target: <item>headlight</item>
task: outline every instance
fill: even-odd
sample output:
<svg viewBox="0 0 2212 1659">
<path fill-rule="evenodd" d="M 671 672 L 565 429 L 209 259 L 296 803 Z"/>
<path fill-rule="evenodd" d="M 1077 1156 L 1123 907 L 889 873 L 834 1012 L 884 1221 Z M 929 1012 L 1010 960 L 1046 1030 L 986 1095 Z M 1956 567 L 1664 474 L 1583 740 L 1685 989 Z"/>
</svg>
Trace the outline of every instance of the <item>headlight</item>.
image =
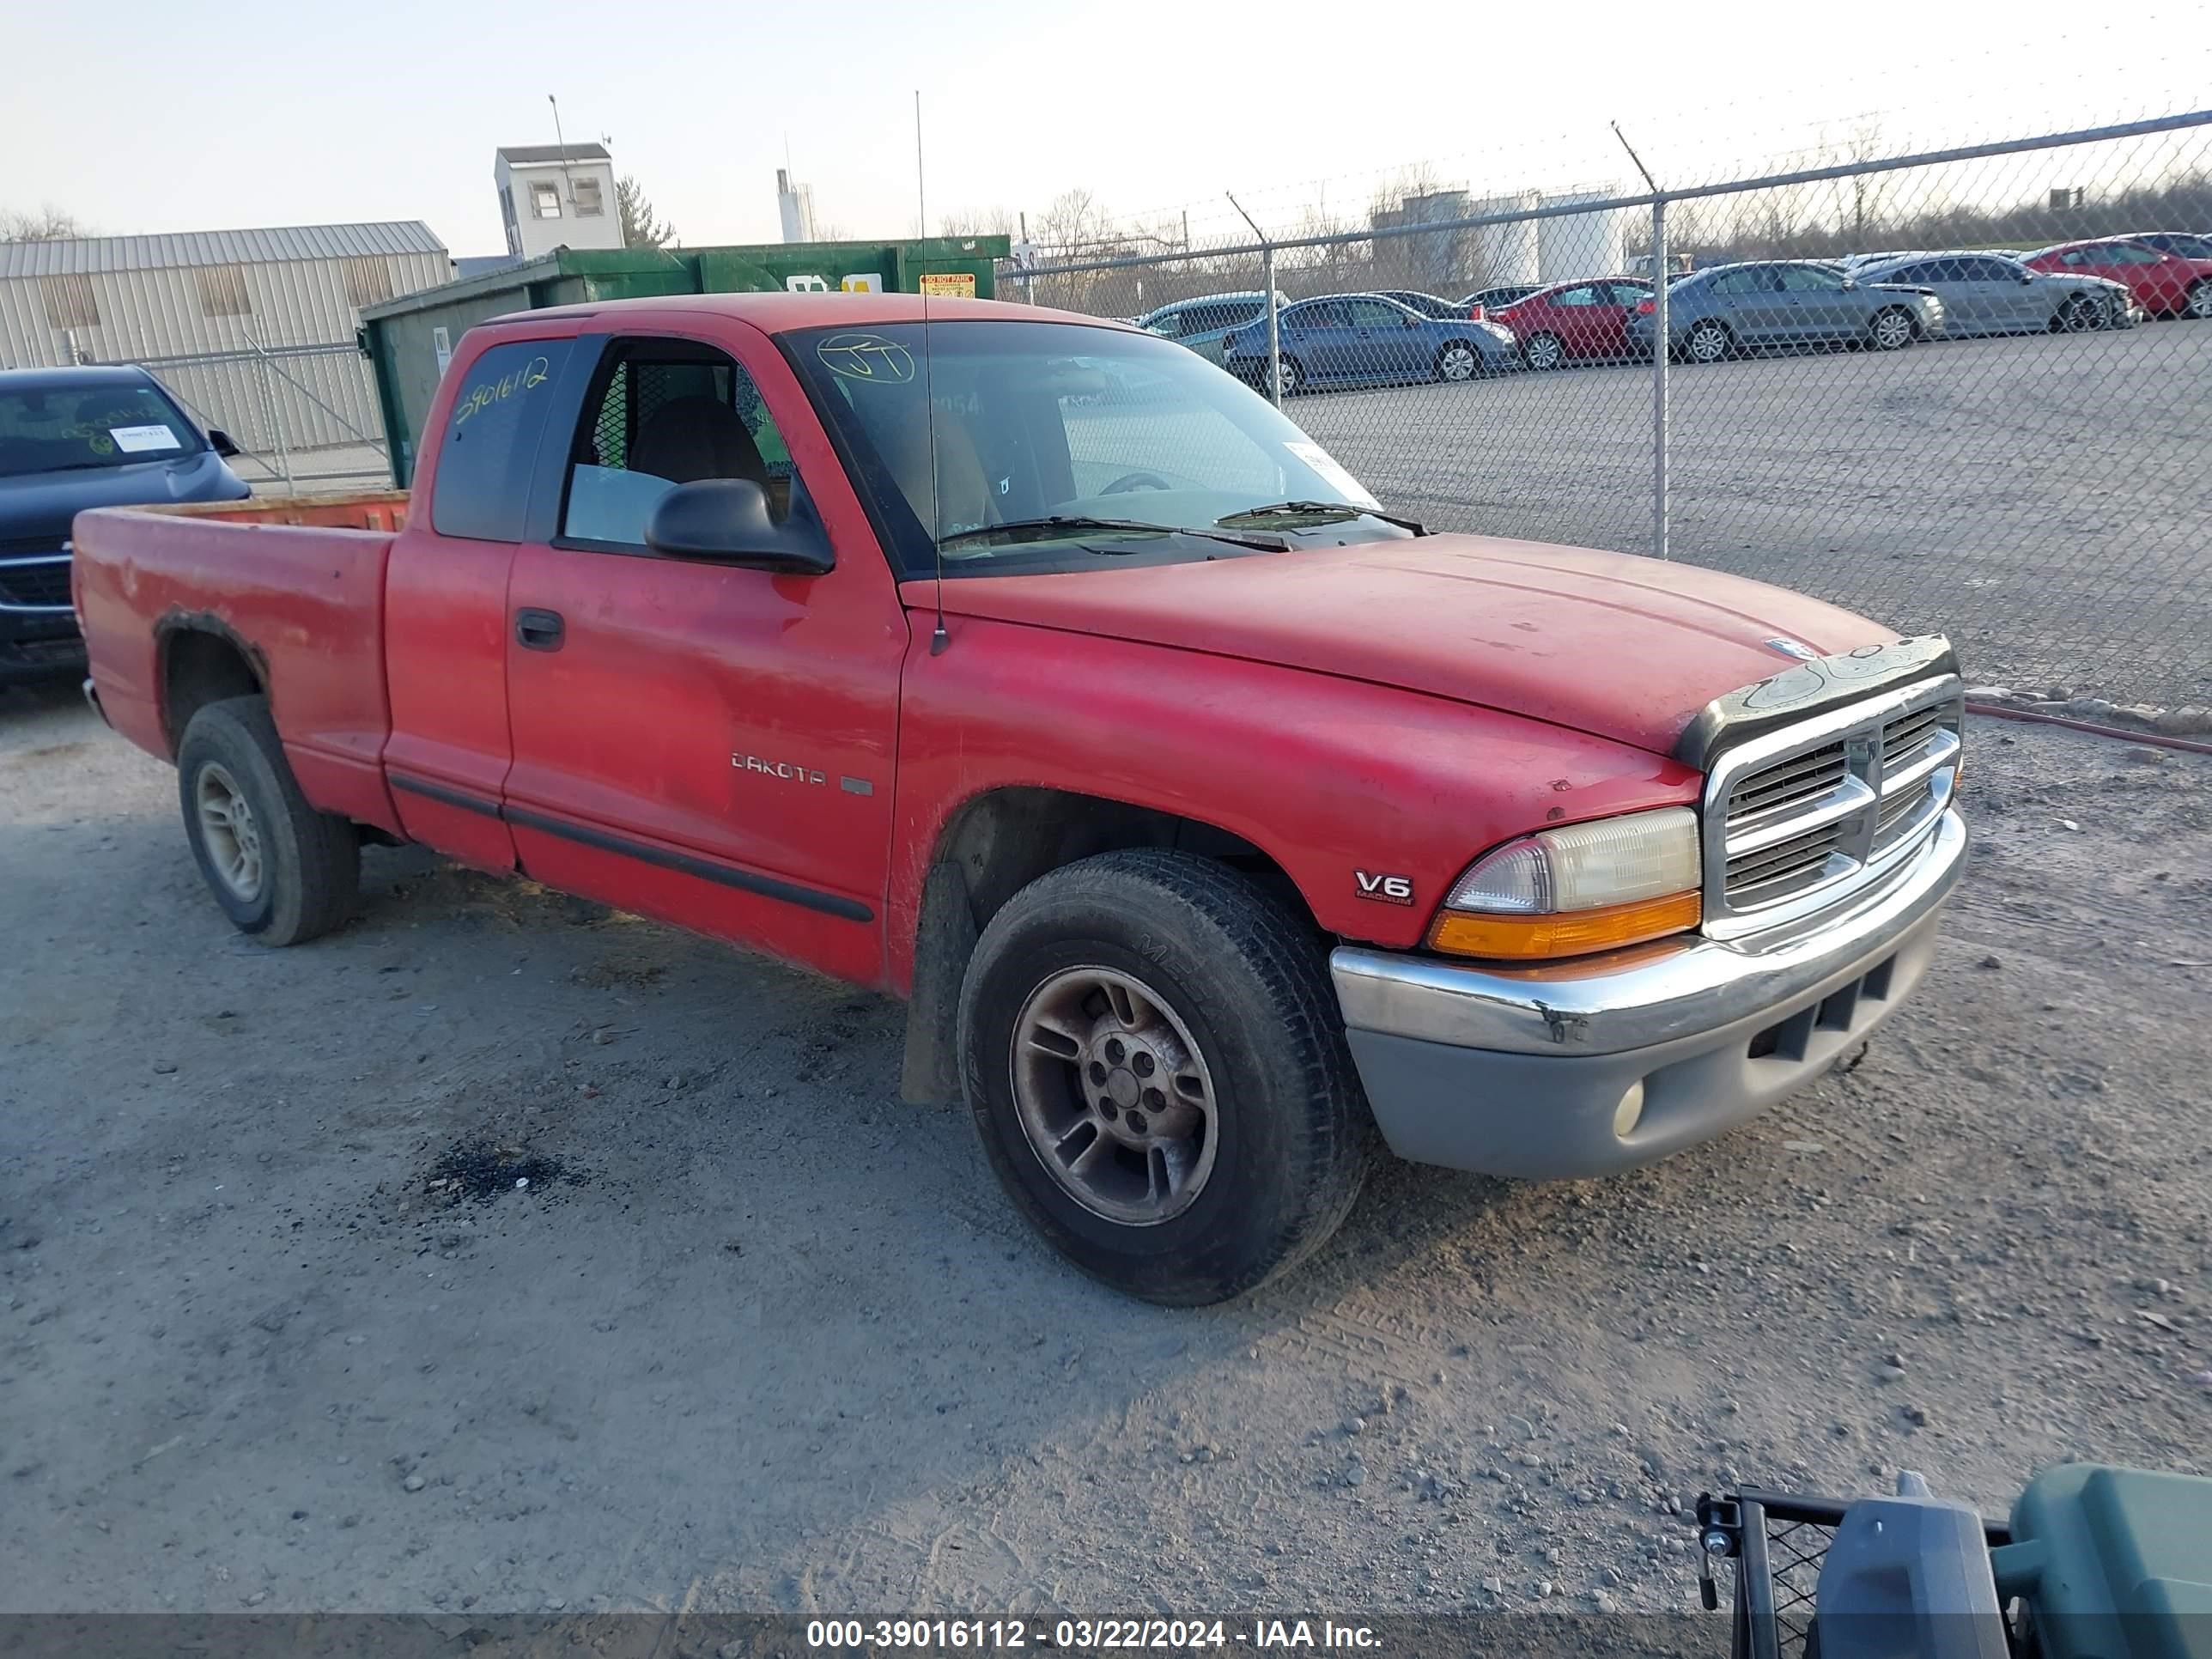
<svg viewBox="0 0 2212 1659">
<path fill-rule="evenodd" d="M 1431 948 L 1459 955 L 1513 959 L 1568 957 L 1613 948 L 1695 927 L 1702 919 L 1698 819 L 1692 809 L 1674 806 L 1543 831 L 1499 847 L 1477 861 L 1451 890 L 1430 933 Z"/>
</svg>

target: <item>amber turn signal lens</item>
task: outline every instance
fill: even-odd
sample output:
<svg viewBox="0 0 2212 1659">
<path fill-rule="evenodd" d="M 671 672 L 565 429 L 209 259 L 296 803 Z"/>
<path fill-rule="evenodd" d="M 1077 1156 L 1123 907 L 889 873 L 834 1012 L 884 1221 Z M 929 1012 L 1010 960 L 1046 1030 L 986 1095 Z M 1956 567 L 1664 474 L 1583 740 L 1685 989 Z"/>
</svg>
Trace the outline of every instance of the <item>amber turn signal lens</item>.
<svg viewBox="0 0 2212 1659">
<path fill-rule="evenodd" d="M 1701 896 L 1694 890 L 1626 903 L 1578 911 L 1529 915 L 1498 915 L 1444 911 L 1432 929 L 1429 943 L 1433 950 L 1462 956 L 1513 960 L 1546 959 L 1583 955 L 1637 943 L 1698 927 L 1702 918 Z"/>
</svg>

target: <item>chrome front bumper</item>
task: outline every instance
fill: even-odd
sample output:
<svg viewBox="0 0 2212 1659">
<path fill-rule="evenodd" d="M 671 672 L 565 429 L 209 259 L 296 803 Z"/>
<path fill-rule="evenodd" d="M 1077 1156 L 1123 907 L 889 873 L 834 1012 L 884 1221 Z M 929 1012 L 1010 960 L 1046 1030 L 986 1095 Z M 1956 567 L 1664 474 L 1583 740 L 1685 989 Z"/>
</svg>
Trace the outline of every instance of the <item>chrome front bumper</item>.
<svg viewBox="0 0 2212 1659">
<path fill-rule="evenodd" d="M 1714 1135 L 1776 1103 L 1821 1073 L 1896 1009 L 1932 956 L 1938 912 L 1963 866 L 1967 832 L 1956 810 L 1947 810 L 1921 847 L 1867 891 L 1790 926 L 1724 940 L 1695 936 L 1538 969 L 1494 969 L 1346 946 L 1330 963 L 1349 1040 L 1378 1124 L 1395 1151 L 1410 1159 L 1495 1174 L 1548 1178 L 1596 1175 L 1637 1165 Z M 1624 1133 L 1616 1127 L 1626 1096 L 1640 1087 L 1643 1109 Z"/>
</svg>

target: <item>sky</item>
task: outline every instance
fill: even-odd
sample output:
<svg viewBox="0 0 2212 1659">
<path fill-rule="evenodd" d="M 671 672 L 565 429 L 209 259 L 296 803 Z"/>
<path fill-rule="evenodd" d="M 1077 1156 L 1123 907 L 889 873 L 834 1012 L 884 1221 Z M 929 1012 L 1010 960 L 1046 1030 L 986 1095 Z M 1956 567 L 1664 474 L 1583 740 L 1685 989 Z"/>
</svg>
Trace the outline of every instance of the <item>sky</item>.
<svg viewBox="0 0 2212 1659">
<path fill-rule="evenodd" d="M 1483 191 L 1627 183 L 1633 176 L 1607 124 L 1617 119 L 1664 184 L 1730 176 L 1875 131 L 1884 149 L 1983 140 L 2201 107 L 2212 100 L 2212 7 L 2159 0 L 2130 9 L 2026 0 L 1655 3 L 1370 8 L 1298 0 L 1240 6 L 1127 0 L 1110 7 L 1033 0 L 807 0 L 807 3 L 447 0 L 227 0 L 212 12 L 163 0 L 109 0 L 95 10 L 0 3 L 0 64 L 56 66 L 52 73 L 7 76 L 10 165 L 0 177 L 0 209 L 60 208 L 102 234 L 421 218 L 459 255 L 502 250 L 491 168 L 496 147 L 553 140 L 552 92 L 570 142 L 604 138 L 687 244 L 777 240 L 775 170 L 787 162 L 813 190 L 817 222 L 856 237 L 911 235 L 916 212 L 915 93 L 921 93 L 928 216 L 998 207 L 1040 218 L 1053 197 L 1079 185 L 1118 214 L 1191 215 L 1194 236 L 1225 236 L 1237 225 L 1224 191 L 1277 231 L 1316 200 L 1357 212 L 1373 183 L 1415 163 Z"/>
</svg>

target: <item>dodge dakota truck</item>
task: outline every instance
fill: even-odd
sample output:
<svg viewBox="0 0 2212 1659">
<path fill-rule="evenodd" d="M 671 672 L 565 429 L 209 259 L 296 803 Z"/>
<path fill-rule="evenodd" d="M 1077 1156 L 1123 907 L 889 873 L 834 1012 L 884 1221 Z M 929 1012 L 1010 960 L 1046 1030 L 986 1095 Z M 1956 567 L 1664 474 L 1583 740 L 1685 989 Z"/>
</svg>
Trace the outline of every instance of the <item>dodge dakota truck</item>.
<svg viewBox="0 0 2212 1659">
<path fill-rule="evenodd" d="M 354 910 L 362 844 L 407 842 L 702 932 L 908 1000 L 902 1091 L 916 1103 L 965 1101 L 1011 1202 L 1077 1267 L 1135 1296 L 1184 1305 L 1233 1297 L 1297 1263 L 1338 1226 L 1376 1152 L 1512 1177 L 1585 1177 L 1626 1169 L 1722 1133 L 1814 1079 L 1899 1006 L 1930 962 L 1939 909 L 1961 867 L 1961 686 L 1948 646 L 1732 575 L 1572 547 L 1427 532 L 1385 506 L 1267 400 L 1176 344 L 1122 325 L 1030 307 L 896 295 L 740 295 L 628 301 L 514 314 L 467 332 L 429 410 L 413 493 L 230 506 L 98 509 L 76 520 L 73 580 L 97 707 L 118 733 L 176 765 L 186 836 L 216 903 L 248 935 L 287 946 L 339 927 Z"/>
</svg>

